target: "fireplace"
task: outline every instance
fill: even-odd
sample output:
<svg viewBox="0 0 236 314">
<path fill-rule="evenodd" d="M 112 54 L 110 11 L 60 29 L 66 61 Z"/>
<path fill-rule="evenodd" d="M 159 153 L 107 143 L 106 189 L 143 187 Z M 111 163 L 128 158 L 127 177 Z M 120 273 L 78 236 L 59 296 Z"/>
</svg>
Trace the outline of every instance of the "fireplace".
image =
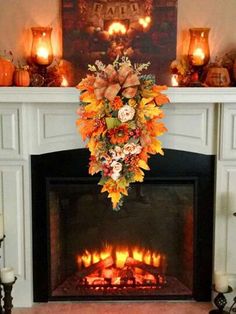
<svg viewBox="0 0 236 314">
<path fill-rule="evenodd" d="M 75 150 L 32 156 L 33 241 L 34 298 L 35 302 L 53 300 L 94 300 L 139 299 L 193 299 L 201 301 L 211 300 L 212 243 L 213 221 L 214 156 L 179 151 L 165 150 L 165 157 L 154 156 L 150 161 L 151 171 L 146 174 L 145 183 L 133 185 L 126 200 L 119 212 L 112 211 L 110 203 L 97 185 L 98 179 L 88 176 L 88 151 L 84 149 Z"/>
</svg>

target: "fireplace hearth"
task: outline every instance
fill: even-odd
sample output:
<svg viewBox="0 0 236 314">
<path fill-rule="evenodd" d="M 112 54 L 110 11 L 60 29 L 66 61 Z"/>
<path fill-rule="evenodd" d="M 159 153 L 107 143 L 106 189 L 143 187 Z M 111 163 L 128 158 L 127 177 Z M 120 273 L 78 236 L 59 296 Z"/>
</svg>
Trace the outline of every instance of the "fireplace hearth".
<svg viewBox="0 0 236 314">
<path fill-rule="evenodd" d="M 93 178 L 88 176 L 87 171 L 89 155 L 87 149 L 81 149 L 41 155 L 32 156 L 33 235 L 34 265 L 34 301 L 64 300 L 169 299 L 194 299 L 200 301 L 210 300 L 211 291 L 213 203 L 214 156 L 177 151 L 165 150 L 165 157 L 153 157 L 150 161 L 151 171 L 146 174 L 145 182 L 132 186 L 127 199 L 119 212 L 112 211 L 110 203 L 97 185 L 98 177 Z"/>
</svg>

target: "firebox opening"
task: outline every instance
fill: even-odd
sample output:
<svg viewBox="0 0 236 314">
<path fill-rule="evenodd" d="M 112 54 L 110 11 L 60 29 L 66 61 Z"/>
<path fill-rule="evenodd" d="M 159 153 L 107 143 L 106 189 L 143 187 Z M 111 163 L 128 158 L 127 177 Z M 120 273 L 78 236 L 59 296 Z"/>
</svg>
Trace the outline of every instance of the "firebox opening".
<svg viewBox="0 0 236 314">
<path fill-rule="evenodd" d="M 149 161 L 151 170 L 146 173 L 145 183 L 133 185 L 120 212 L 112 211 L 110 202 L 97 184 L 99 178 L 88 176 L 89 153 L 87 149 L 78 149 L 31 156 L 32 186 L 33 255 L 34 302 L 46 302 L 50 300 L 134 300 L 163 299 L 171 300 L 192 298 L 198 301 L 207 301 L 211 299 L 212 247 L 213 221 L 214 177 L 215 156 L 165 149 L 165 157 L 153 156 Z"/>
<path fill-rule="evenodd" d="M 89 295 L 94 296 L 108 295 L 120 296 L 141 295 L 154 296 L 163 295 L 192 297 L 193 283 L 193 240 L 194 200 L 194 181 L 184 180 L 170 180 L 150 179 L 144 184 L 133 185 L 130 191 L 130 195 L 125 202 L 120 212 L 112 212 L 110 204 L 105 195 L 100 193 L 100 187 L 96 185 L 96 181 L 87 178 L 73 179 L 56 179 L 50 178 L 48 182 L 48 209 L 50 225 L 50 243 L 49 247 L 50 259 L 50 297 L 75 296 Z"/>
</svg>

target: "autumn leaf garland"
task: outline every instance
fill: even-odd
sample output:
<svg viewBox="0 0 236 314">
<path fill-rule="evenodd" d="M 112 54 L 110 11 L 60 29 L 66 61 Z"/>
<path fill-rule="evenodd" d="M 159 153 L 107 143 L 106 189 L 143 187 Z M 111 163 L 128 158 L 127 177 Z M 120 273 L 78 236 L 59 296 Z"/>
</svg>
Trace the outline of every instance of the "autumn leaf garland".
<svg viewBox="0 0 236 314">
<path fill-rule="evenodd" d="M 89 65 L 89 69 L 92 73 L 80 82 L 77 87 L 81 91 L 80 100 L 81 105 L 78 111 L 79 117 L 77 121 L 78 128 L 84 141 L 88 139 L 88 146 L 91 156 L 90 155 L 89 173 L 92 175 L 101 171 L 101 178 L 99 182 L 102 187 L 101 192 L 106 192 L 111 199 L 114 210 L 119 210 L 122 203 L 123 196 L 127 196 L 130 183 L 137 182 L 142 182 L 144 178 L 144 174 L 143 170 L 149 170 L 148 161 L 150 154 L 159 154 L 163 155 L 162 144 L 158 138 L 167 130 L 164 124 L 161 120 L 163 117 L 163 112 L 160 107 L 169 101 L 166 95 L 160 93 L 168 87 L 155 85 L 153 77 L 149 75 L 145 76 L 140 75 L 141 70 L 146 69 L 149 64 L 136 64 L 133 66 L 128 58 L 124 57 L 120 59 L 116 59 L 113 64 L 105 65 L 100 61 L 96 61 L 94 66 Z"/>
</svg>

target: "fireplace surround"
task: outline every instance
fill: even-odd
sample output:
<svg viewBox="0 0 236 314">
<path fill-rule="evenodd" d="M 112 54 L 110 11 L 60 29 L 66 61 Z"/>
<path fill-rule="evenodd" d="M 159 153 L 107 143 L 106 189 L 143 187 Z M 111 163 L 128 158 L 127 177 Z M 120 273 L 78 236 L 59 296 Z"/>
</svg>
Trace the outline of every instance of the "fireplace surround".
<svg viewBox="0 0 236 314">
<path fill-rule="evenodd" d="M 34 301 L 39 302 L 53 300 L 68 300 L 167 299 L 194 299 L 200 301 L 209 301 L 211 296 L 212 250 L 213 218 L 214 162 L 214 156 L 171 150 L 166 150 L 164 157 L 152 157 L 150 161 L 151 171 L 147 173 L 144 183 L 135 185 L 131 189 L 131 193 L 120 212 L 113 212 L 108 201 L 100 192 L 96 184 L 98 178 L 92 179 L 87 175 L 89 154 L 86 149 L 75 150 L 31 156 L 32 178 L 32 189 L 33 245 Z M 164 254 L 161 258 L 167 260 L 167 265 L 162 265 L 166 270 L 165 277 L 161 278 L 163 284 L 142 280 L 142 286 L 136 277 L 136 283 L 123 281 L 122 285 L 101 282 L 101 273 L 105 270 L 89 265 L 95 274 L 91 279 L 88 266 L 78 269 L 76 258 L 78 252 L 92 250 L 96 252 L 105 242 L 117 247 L 126 246 L 131 250 L 140 243 L 146 248 L 146 252 L 155 250 Z M 146 258 L 145 263 L 142 259 L 141 270 L 155 271 L 155 267 Z M 97 260 L 99 267 L 107 261 L 111 271 L 117 271 L 116 267 L 110 268 L 110 254 L 106 260 Z M 86 283 L 88 279 L 98 282 L 96 286 Z M 126 262 L 133 259 L 132 252 Z M 150 273 L 145 273 L 146 278 L 150 278 Z M 124 267 L 118 270 L 124 273 Z M 86 278 L 81 277 L 82 272 Z"/>
<path fill-rule="evenodd" d="M 43 155 L 49 153 L 68 151 L 85 147 L 75 128 L 76 110 L 78 106 L 78 91 L 73 88 L 5 88 L 1 87 L 0 110 L 0 203 L 4 218 L 4 224 L 6 236 L 3 247 L 1 249 L 2 265 L 14 267 L 18 278 L 13 290 L 14 306 L 31 306 L 33 301 L 32 232 L 31 160 L 30 155 Z M 165 123 L 168 128 L 167 134 L 162 137 L 166 153 L 168 149 L 210 156 L 215 156 L 214 216 L 213 221 L 213 270 L 225 272 L 228 276 L 230 285 L 234 288 L 236 287 L 236 253 L 235 249 L 236 233 L 236 220 L 233 215 L 236 207 L 235 191 L 236 177 L 236 100 L 235 88 L 168 88 L 168 95 L 172 102 L 165 107 Z M 228 294 L 229 300 L 235 295 L 235 290 L 232 294 Z M 162 167 L 158 167 L 158 176 Z M 167 155 L 160 160 L 165 161 Z"/>
</svg>

